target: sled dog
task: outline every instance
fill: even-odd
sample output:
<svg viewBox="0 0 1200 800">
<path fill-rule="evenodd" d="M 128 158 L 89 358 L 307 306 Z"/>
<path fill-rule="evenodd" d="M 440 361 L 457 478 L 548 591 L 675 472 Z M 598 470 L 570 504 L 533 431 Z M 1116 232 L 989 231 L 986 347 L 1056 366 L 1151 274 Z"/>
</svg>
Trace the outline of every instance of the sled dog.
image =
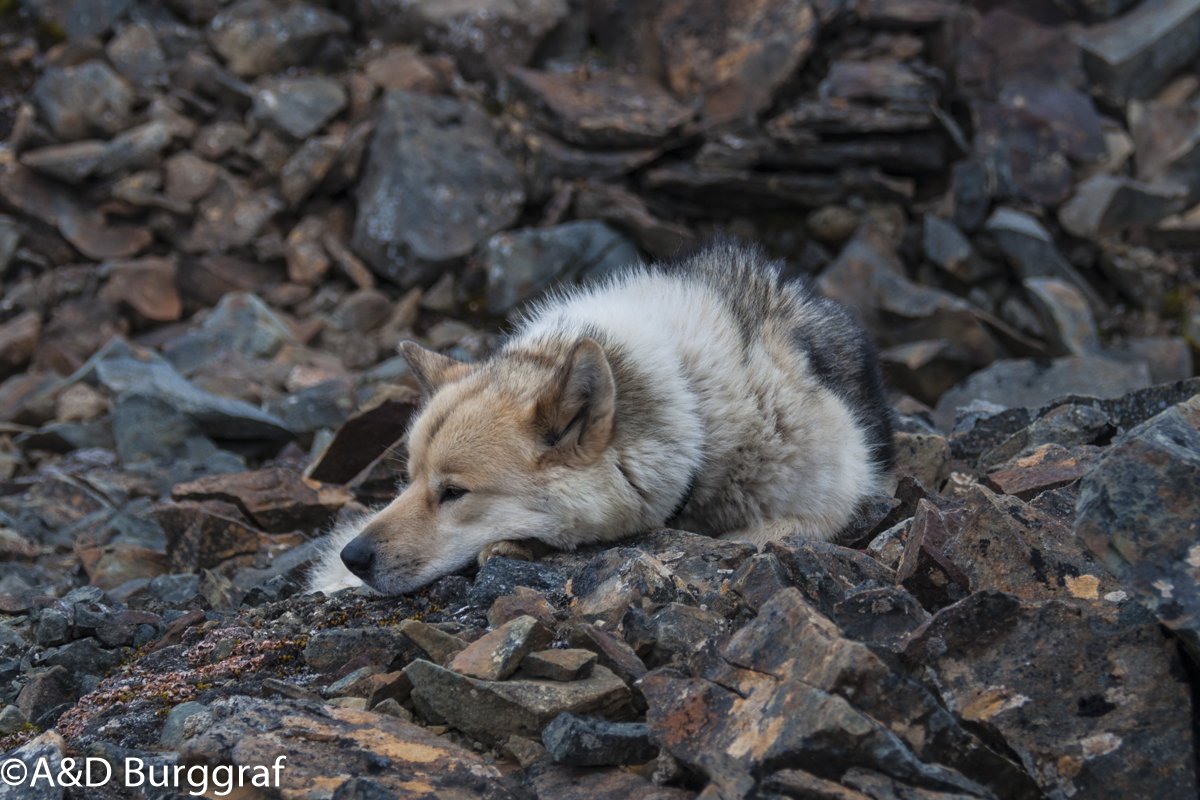
<svg viewBox="0 0 1200 800">
<path fill-rule="evenodd" d="M 390 505 L 335 532 L 309 578 L 309 589 L 328 591 L 364 583 L 385 594 L 404 594 L 480 559 L 524 553 L 523 539 L 562 549 L 617 539 L 662 526 L 760 545 L 791 534 L 827 542 L 852 521 L 864 499 L 885 485 L 894 463 L 893 429 L 874 346 L 844 308 L 814 294 L 804 281 L 786 281 L 759 249 L 720 241 L 672 263 L 633 267 L 596 284 L 559 292 L 534 305 L 506 344 L 484 363 L 462 363 L 405 341 L 400 348 L 425 397 L 408 435 L 408 485 Z"/>
</svg>

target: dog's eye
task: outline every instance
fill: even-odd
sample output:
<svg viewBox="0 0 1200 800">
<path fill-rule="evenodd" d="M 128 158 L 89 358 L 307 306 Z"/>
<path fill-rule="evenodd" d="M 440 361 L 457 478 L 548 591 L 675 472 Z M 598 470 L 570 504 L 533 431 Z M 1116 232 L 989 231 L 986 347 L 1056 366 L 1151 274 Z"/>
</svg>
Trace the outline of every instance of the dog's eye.
<svg viewBox="0 0 1200 800">
<path fill-rule="evenodd" d="M 444 503 L 456 500 L 467 494 L 470 491 L 457 486 L 450 485 L 445 487 L 442 492 L 439 503 Z"/>
</svg>

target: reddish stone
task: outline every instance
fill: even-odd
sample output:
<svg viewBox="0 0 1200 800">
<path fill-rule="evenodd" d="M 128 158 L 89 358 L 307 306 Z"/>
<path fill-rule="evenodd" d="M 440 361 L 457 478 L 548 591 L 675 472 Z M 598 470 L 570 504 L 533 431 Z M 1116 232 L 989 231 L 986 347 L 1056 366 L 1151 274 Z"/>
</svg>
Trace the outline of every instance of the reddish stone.
<svg viewBox="0 0 1200 800">
<path fill-rule="evenodd" d="M 101 296 L 113 303 L 123 303 L 131 307 L 139 314 L 149 320 L 160 322 L 178 320 L 182 315 L 182 305 L 176 285 L 176 271 L 173 259 L 152 257 L 132 261 L 118 262 L 112 265 L 108 282 L 101 291 Z"/>
</svg>

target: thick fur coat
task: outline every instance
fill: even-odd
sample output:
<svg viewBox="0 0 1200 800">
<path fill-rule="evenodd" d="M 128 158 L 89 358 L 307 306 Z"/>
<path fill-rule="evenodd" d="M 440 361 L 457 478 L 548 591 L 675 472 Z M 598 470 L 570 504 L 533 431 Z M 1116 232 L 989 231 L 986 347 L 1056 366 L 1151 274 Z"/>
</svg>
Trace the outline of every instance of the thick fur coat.
<svg viewBox="0 0 1200 800">
<path fill-rule="evenodd" d="M 673 263 L 632 269 L 598 284 L 558 294 L 537 304 L 502 350 L 482 364 L 461 364 L 407 342 L 401 349 L 428 398 L 409 433 L 409 485 L 391 505 L 331 536 L 329 551 L 312 573 L 309 589 L 327 591 L 364 582 L 385 593 L 404 593 L 489 555 L 518 555 L 529 539 L 565 550 L 589 542 L 611 541 L 661 525 L 758 544 L 792 534 L 827 541 L 852 521 L 864 499 L 885 485 L 893 464 L 892 424 L 874 348 L 865 333 L 838 304 L 818 297 L 802 282 L 786 281 L 758 249 L 721 242 Z"/>
</svg>

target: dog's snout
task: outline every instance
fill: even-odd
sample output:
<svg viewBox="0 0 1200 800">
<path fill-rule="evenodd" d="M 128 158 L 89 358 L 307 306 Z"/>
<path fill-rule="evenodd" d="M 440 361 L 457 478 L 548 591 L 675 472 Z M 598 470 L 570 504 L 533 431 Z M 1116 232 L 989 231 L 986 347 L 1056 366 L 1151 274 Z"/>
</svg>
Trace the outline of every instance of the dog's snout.
<svg viewBox="0 0 1200 800">
<path fill-rule="evenodd" d="M 353 540 L 342 549 L 340 556 L 346 567 L 356 576 L 366 580 L 370 572 L 375 555 L 373 546 L 365 537 L 359 536 Z"/>
</svg>

